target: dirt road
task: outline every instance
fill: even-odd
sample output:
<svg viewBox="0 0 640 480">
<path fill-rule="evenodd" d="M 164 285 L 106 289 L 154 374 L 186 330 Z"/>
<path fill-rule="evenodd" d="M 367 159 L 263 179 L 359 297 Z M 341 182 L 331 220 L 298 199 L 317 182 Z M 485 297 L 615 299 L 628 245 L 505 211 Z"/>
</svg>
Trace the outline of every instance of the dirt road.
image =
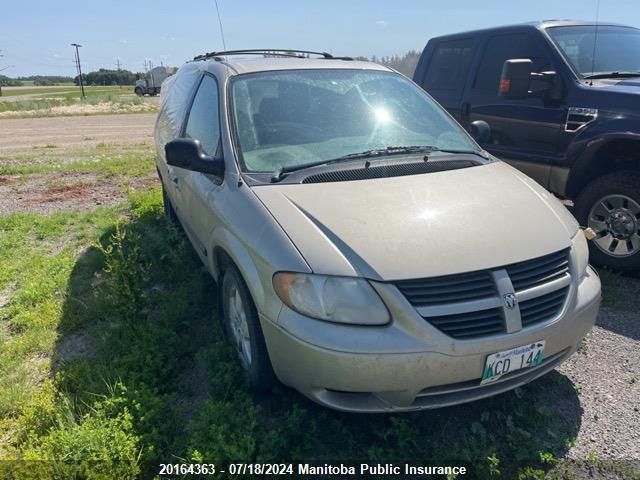
<svg viewBox="0 0 640 480">
<path fill-rule="evenodd" d="M 18 119 L 0 119 L 0 156 L 31 148 L 52 145 L 61 148 L 79 146 L 91 146 L 100 143 L 151 143 L 156 113 L 151 114 L 129 114 L 61 117 Z"/>
</svg>

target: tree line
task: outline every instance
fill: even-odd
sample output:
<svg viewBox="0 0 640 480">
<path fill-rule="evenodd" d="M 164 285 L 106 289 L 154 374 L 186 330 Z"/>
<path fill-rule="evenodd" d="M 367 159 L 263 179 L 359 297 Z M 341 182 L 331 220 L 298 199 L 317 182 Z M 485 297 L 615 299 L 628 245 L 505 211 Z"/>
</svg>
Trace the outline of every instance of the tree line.
<svg viewBox="0 0 640 480">
<path fill-rule="evenodd" d="M 86 85 L 102 85 L 106 86 L 125 85 L 134 85 L 137 78 L 141 78 L 145 75 L 141 72 L 136 73 L 123 69 L 118 70 L 106 69 L 98 69 L 100 70 L 83 74 L 83 83 Z M 362 60 L 375 62 L 394 69 L 411 78 L 414 72 L 421 54 L 421 52 L 416 50 L 410 50 L 404 54 L 378 57 L 374 55 L 370 58 L 366 57 L 355 57 L 356 60 Z M 74 85 L 79 85 L 79 77 L 53 76 L 44 76 L 40 75 L 12 78 L 0 75 L 0 86 L 19 86 L 23 85 L 23 81 L 33 81 L 34 85 L 54 85 L 62 83 L 69 83 L 73 81 Z"/>
<path fill-rule="evenodd" d="M 404 54 L 378 57 L 374 55 L 370 58 L 366 57 L 357 57 L 354 59 L 358 60 L 371 61 L 391 68 L 401 73 L 410 78 L 412 77 L 418 62 L 421 55 L 421 51 L 411 50 Z"/>
<path fill-rule="evenodd" d="M 144 73 L 134 73 L 128 70 L 122 69 L 118 70 L 106 69 L 100 69 L 97 71 L 82 74 L 82 80 L 85 85 L 107 86 L 126 85 L 134 85 L 137 78 L 143 77 Z M 72 81 L 77 85 L 79 85 L 79 76 L 76 76 Z"/>
</svg>

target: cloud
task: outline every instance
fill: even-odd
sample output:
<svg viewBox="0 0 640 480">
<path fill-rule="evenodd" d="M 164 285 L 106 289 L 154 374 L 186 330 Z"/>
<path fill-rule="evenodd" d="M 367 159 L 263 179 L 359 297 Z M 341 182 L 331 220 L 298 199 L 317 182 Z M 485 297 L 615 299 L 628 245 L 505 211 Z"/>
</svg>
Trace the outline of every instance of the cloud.
<svg viewBox="0 0 640 480">
<path fill-rule="evenodd" d="M 53 58 L 58 59 L 63 57 L 59 54 L 55 53 L 53 54 Z"/>
<path fill-rule="evenodd" d="M 128 44 L 128 40 L 124 39 L 120 39 L 119 42 L 119 43 L 124 44 Z"/>
<path fill-rule="evenodd" d="M 376 24 L 377 25 L 382 28 L 387 28 L 389 24 L 387 21 L 383 20 L 379 20 L 375 22 Z"/>
</svg>

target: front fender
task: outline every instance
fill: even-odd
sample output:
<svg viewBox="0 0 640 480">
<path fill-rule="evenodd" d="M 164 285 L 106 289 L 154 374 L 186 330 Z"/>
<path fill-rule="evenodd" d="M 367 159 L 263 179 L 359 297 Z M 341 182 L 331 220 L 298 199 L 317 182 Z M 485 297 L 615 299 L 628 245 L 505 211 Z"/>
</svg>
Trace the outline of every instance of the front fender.
<svg viewBox="0 0 640 480">
<path fill-rule="evenodd" d="M 310 272 L 309 267 L 300 256 L 295 254 L 282 243 L 283 239 L 276 235 L 269 235 L 269 228 L 265 227 L 251 239 L 251 245 L 244 243 L 232 232 L 221 225 L 212 232 L 209 251 L 213 252 L 209 261 L 209 268 L 214 277 L 219 281 L 222 267 L 219 263 L 221 249 L 231 259 L 241 274 L 251 294 L 258 311 L 274 321 L 277 319 L 282 303 L 273 291 L 272 282 L 273 274 L 277 271 L 284 270 Z"/>
<path fill-rule="evenodd" d="M 592 177 L 597 168 L 596 161 L 602 148 L 616 141 L 627 140 L 637 142 L 640 147 L 640 119 L 625 117 L 595 122 L 578 133 L 567 152 L 567 159 L 569 160 L 570 172 L 566 188 L 566 196 L 571 197 L 576 195 L 584 184 Z"/>
</svg>

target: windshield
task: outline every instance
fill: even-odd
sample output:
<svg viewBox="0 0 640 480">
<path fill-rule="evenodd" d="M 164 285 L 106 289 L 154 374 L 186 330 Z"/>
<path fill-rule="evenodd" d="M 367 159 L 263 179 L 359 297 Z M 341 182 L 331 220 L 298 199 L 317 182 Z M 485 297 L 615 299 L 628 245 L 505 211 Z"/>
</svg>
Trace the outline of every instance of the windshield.
<svg viewBox="0 0 640 480">
<path fill-rule="evenodd" d="M 598 26 L 596 39 L 596 26 L 569 26 L 567 27 L 555 27 L 547 29 L 548 33 L 578 74 L 583 77 L 594 75 L 604 75 L 614 73 L 629 73 L 640 72 L 640 30 L 630 27 L 608 26 Z M 595 62 L 594 59 L 594 40 L 595 42 Z"/>
<path fill-rule="evenodd" d="M 344 156 L 374 149 L 408 146 L 432 146 L 439 149 L 479 151 L 478 145 L 424 92 L 399 74 L 361 70 L 336 70 L 324 69 L 269 72 L 237 76 L 232 85 L 233 116 L 243 170 L 249 172 L 272 172 L 277 169 L 337 159 Z"/>
</svg>

